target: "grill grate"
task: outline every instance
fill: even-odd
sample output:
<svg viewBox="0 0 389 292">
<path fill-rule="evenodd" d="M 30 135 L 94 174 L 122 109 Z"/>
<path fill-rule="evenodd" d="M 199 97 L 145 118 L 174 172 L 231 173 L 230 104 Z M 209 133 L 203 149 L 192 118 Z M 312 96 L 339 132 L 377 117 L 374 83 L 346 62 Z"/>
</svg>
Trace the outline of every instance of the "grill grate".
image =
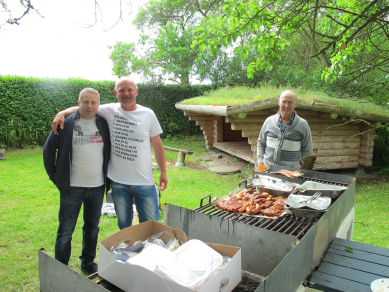
<svg viewBox="0 0 389 292">
<path fill-rule="evenodd" d="M 308 177 L 304 177 L 302 178 L 306 181 L 310 181 L 314 182 L 327 184 L 332 185 L 346 187 L 348 188 L 350 185 L 351 184 L 342 183 L 328 180 L 318 179 Z"/>
<path fill-rule="evenodd" d="M 195 211 L 222 218 L 226 220 L 232 220 L 257 227 L 295 236 L 300 240 L 318 220 L 320 218 L 314 219 L 297 217 L 290 215 L 286 215 L 275 219 L 264 217 L 247 215 L 246 213 L 243 214 L 224 211 L 218 209 L 215 205 L 211 204 L 211 195 L 201 198 L 200 207 L 193 210 Z M 303 180 L 339 186 L 343 186 L 348 188 L 350 184 L 342 182 L 338 182 L 326 179 L 322 177 L 320 178 L 316 178 L 305 176 L 304 175 Z M 239 187 L 243 184 L 245 185 L 245 189 L 251 189 L 255 190 L 255 186 L 251 183 L 247 185 L 247 180 L 240 182 Z M 203 200 L 208 198 L 210 203 L 203 205 Z M 253 173 L 253 177 L 255 177 L 255 173 Z"/>
<path fill-rule="evenodd" d="M 318 219 L 310 219 L 295 217 L 288 215 L 274 219 L 269 218 L 265 217 L 258 217 L 252 216 L 245 214 L 234 213 L 220 210 L 216 208 L 213 204 L 209 203 L 201 207 L 194 209 L 194 211 L 200 212 L 206 214 L 216 216 L 222 218 L 226 220 L 232 220 L 260 228 L 262 228 L 295 236 L 300 240 L 304 235 Z"/>
</svg>

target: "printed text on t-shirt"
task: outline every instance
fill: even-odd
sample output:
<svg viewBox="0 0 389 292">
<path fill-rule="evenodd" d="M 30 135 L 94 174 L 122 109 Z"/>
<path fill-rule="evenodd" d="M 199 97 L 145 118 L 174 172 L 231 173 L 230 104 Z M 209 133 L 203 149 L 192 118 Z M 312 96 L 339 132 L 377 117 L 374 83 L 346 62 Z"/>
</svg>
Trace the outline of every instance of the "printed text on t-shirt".
<svg viewBox="0 0 389 292">
<path fill-rule="evenodd" d="M 137 147 L 129 144 L 135 144 L 132 142 L 143 143 L 143 139 L 134 138 L 134 128 L 137 127 L 137 123 L 130 121 L 123 117 L 116 115 L 114 117 L 112 134 L 113 140 L 113 148 L 112 150 L 114 155 L 118 157 L 126 160 L 135 161 L 137 158 Z"/>
</svg>

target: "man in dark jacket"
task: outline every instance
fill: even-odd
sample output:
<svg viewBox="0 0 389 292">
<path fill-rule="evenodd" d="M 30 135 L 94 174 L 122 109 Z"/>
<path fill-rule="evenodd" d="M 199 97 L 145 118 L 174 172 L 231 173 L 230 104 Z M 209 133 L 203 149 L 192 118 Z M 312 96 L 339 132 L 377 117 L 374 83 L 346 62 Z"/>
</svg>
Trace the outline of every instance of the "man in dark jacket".
<svg viewBox="0 0 389 292">
<path fill-rule="evenodd" d="M 111 149 L 109 129 L 106 120 L 96 114 L 100 103 L 98 91 L 91 88 L 85 88 L 80 93 L 78 101 L 79 110 L 66 118 L 63 129 L 58 129 L 60 135 L 55 135 L 51 132 L 43 148 L 44 166 L 50 178 L 60 191 L 59 225 L 55 245 L 55 258 L 67 266 L 71 253 L 71 241 L 82 203 L 84 218 L 82 252 L 80 258 L 82 271 L 88 273 L 96 273 L 98 268 L 94 260 L 96 256 L 96 250 L 99 228 L 99 223 L 104 195 L 104 190 L 108 191 L 111 183 L 107 177 L 108 165 Z"/>
</svg>

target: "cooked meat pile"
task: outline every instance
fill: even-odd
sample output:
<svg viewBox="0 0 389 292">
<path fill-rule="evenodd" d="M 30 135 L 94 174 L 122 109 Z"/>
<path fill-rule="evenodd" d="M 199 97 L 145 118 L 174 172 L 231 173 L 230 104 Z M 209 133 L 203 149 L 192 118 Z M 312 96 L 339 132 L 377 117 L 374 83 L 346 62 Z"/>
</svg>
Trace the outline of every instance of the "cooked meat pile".
<svg viewBox="0 0 389 292">
<path fill-rule="evenodd" d="M 284 211 L 284 209 L 286 198 L 282 196 L 273 198 L 273 196 L 265 192 L 261 193 L 257 193 L 250 189 L 241 192 L 227 200 L 225 200 L 215 205 L 217 208 L 223 211 L 233 212 L 238 213 L 243 213 L 245 212 L 249 215 L 255 215 L 260 213 L 266 216 L 277 216 L 281 215 Z"/>
</svg>

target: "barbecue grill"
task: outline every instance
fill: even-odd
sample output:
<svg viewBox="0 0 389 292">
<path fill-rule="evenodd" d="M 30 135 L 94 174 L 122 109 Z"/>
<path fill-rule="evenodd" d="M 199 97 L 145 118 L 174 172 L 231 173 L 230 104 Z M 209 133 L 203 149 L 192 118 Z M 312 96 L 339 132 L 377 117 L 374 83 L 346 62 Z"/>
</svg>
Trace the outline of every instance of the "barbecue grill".
<svg viewBox="0 0 389 292">
<path fill-rule="evenodd" d="M 260 175 L 284 180 L 289 182 L 301 184 L 305 181 L 310 181 L 346 187 L 344 191 L 335 198 L 328 209 L 314 218 L 303 216 L 286 215 L 275 219 L 238 214 L 218 210 L 211 202 L 211 197 L 203 197 L 199 207 L 193 210 L 165 203 L 164 214 L 164 222 L 169 226 L 183 230 L 189 238 L 233 246 L 239 246 L 242 250 L 242 269 L 265 278 L 255 291 L 295 291 L 320 262 L 330 242 L 336 237 L 351 239 L 353 230 L 354 210 L 355 181 L 353 177 L 306 170 L 300 170 L 304 174 L 303 178 L 292 178 L 271 174 L 253 173 L 253 177 Z M 272 170 L 294 170 L 275 166 Z M 245 188 L 252 188 L 249 183 Z"/>
</svg>

